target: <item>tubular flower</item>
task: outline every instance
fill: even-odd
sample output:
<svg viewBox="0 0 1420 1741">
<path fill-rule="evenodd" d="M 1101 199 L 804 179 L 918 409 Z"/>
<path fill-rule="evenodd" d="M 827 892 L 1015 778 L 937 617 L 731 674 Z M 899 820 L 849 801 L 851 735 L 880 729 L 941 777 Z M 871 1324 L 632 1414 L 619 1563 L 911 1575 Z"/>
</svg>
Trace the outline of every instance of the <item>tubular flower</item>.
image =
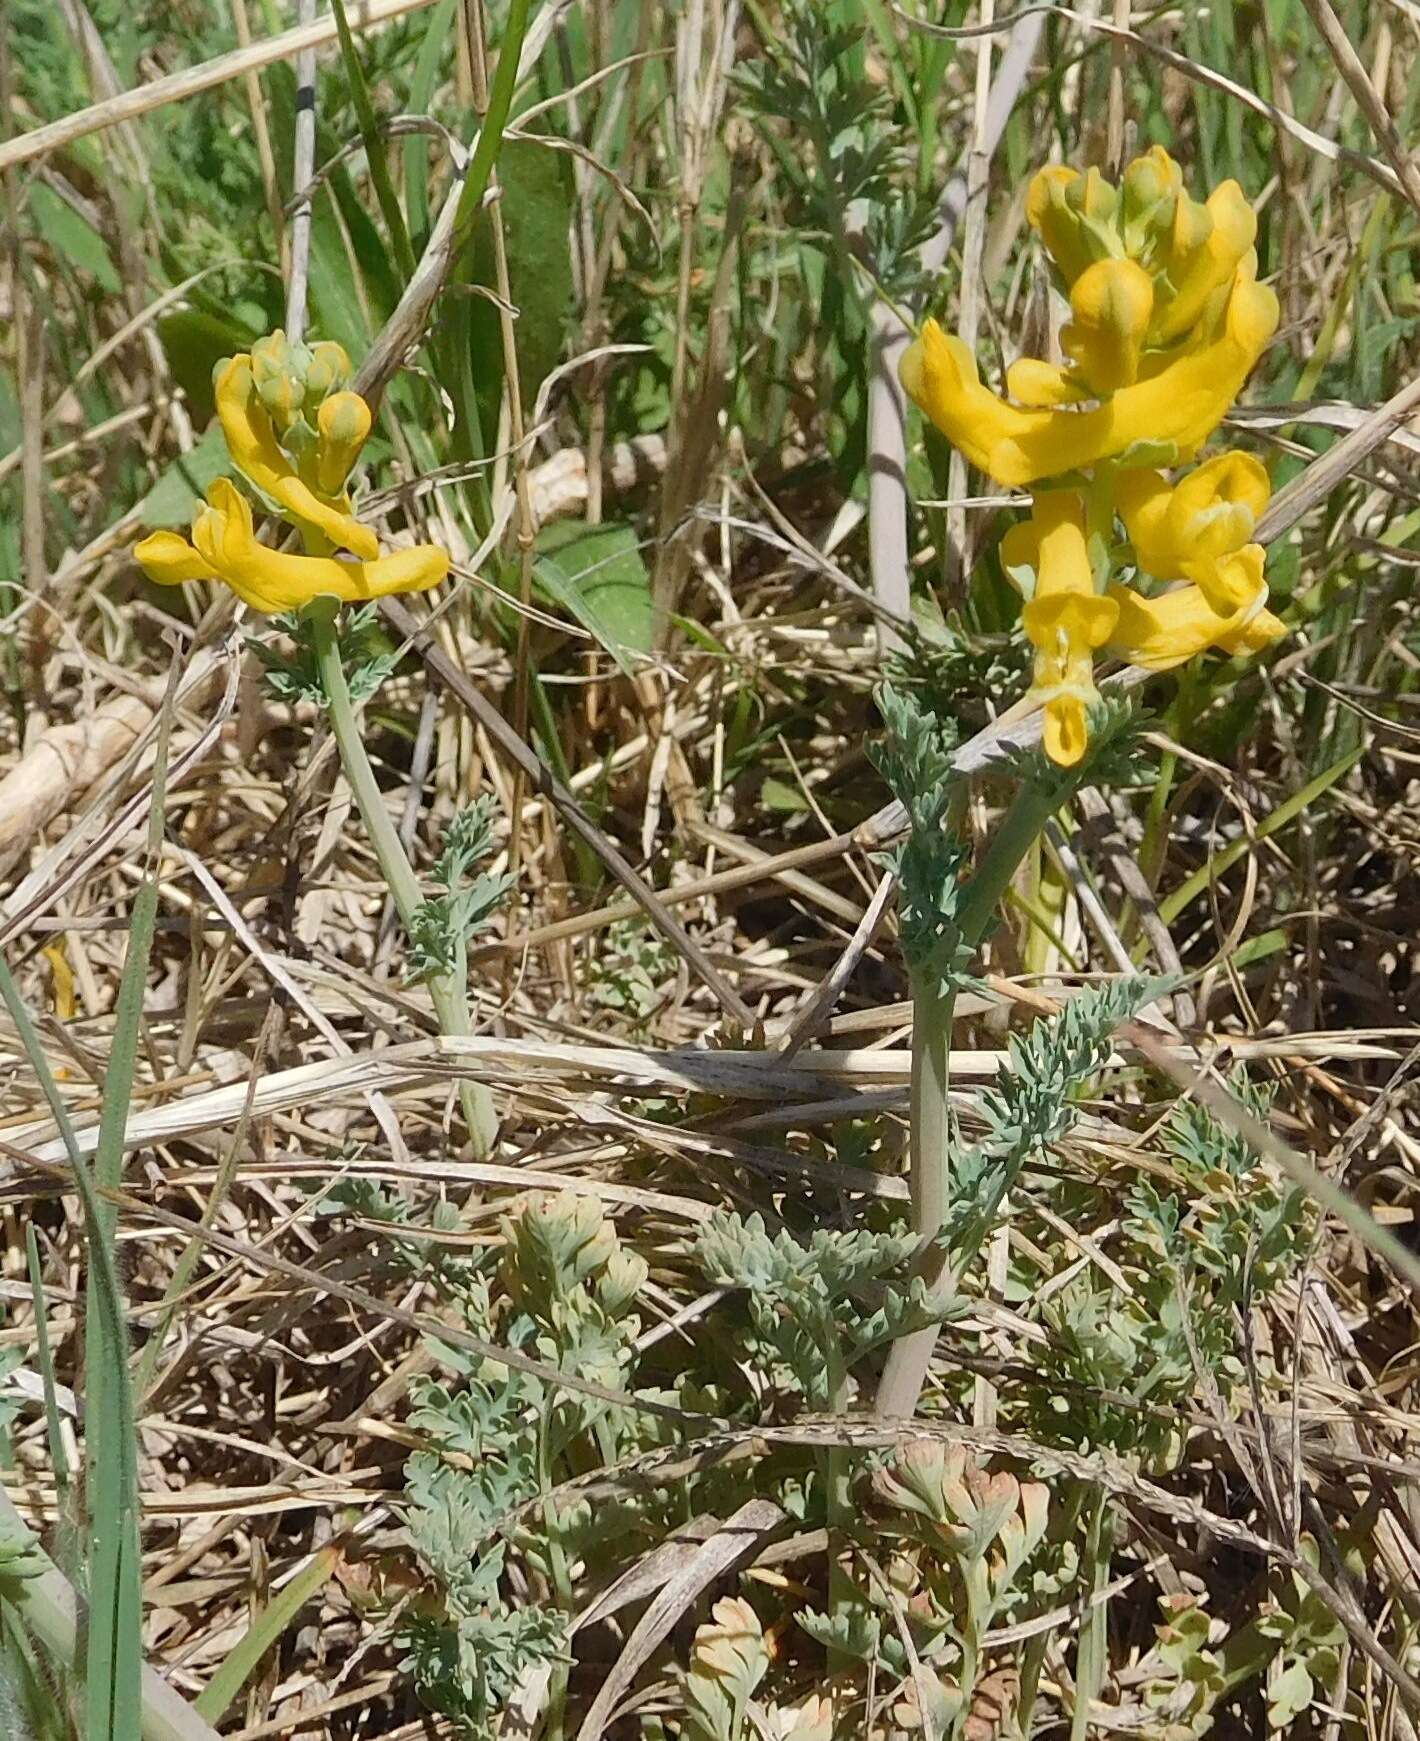
<svg viewBox="0 0 1420 1741">
<path fill-rule="evenodd" d="M 448 554 L 435 545 L 421 545 L 366 561 L 280 552 L 257 542 L 250 504 L 229 479 L 218 479 L 208 488 L 207 503 L 194 517 L 191 544 L 174 532 L 156 532 L 136 545 L 134 555 L 150 578 L 163 585 L 202 579 L 223 581 L 250 607 L 266 615 L 297 611 L 316 598 L 332 596 L 346 602 L 364 601 L 396 593 L 426 590 L 441 581 L 448 572 Z"/>
<path fill-rule="evenodd" d="M 346 548 L 362 559 L 373 560 L 379 555 L 374 532 L 355 519 L 343 485 L 358 448 L 351 450 L 339 478 L 328 446 L 317 437 L 305 417 L 307 375 L 281 369 L 282 354 L 269 348 L 285 338 L 278 332 L 254 348 L 253 354 L 238 354 L 219 365 L 213 384 L 218 414 L 232 459 L 247 477 L 300 527 L 314 530 L 338 548 Z M 306 463 L 297 464 L 278 440 L 272 406 L 287 439 Z M 320 374 L 333 374 L 328 359 L 321 359 Z M 317 411 L 318 420 L 329 399 Z M 337 399 L 357 397 L 338 393 Z"/>
<path fill-rule="evenodd" d="M 1131 449 L 1162 450 L 1175 461 L 1190 459 L 1219 424 L 1276 328 L 1279 310 L 1273 292 L 1256 282 L 1255 216 L 1236 182 L 1224 183 L 1201 205 L 1183 193 L 1181 170 L 1157 147 L 1128 166 L 1120 193 L 1097 173 L 1053 166 L 1038 173 L 1027 195 L 1027 211 L 1069 294 L 1072 318 L 1061 334 L 1065 366 L 1021 358 L 1007 371 L 1008 400 L 984 386 L 968 348 L 929 320 L 903 357 L 901 372 L 905 389 L 948 439 L 978 468 L 1010 488 L 1128 455 Z"/>
<path fill-rule="evenodd" d="M 1263 549 L 1254 543 L 1230 559 L 1238 594 L 1247 601 L 1224 613 L 1217 612 L 1200 585 L 1187 584 L 1148 599 L 1127 586 L 1114 585 L 1107 592 L 1118 608 L 1117 620 L 1108 642 L 1110 650 L 1149 670 L 1164 671 L 1214 647 L 1231 655 L 1257 653 L 1286 633 L 1285 624 L 1266 608 L 1268 590 L 1262 577 Z"/>
<path fill-rule="evenodd" d="M 1120 610 L 1116 601 L 1096 591 L 1087 538 L 1085 502 L 1077 491 L 1052 491 L 1036 495 L 1031 519 L 1012 529 L 1003 542 L 1003 560 L 1014 578 L 1024 575 L 1029 594 L 1022 611 L 1023 627 L 1036 652 L 1030 695 L 1044 710 L 1044 740 L 1047 753 L 1059 765 L 1070 766 L 1082 759 L 1087 743 L 1087 708 L 1098 699 L 1093 677 L 1093 654 L 1113 633 Z"/>
</svg>

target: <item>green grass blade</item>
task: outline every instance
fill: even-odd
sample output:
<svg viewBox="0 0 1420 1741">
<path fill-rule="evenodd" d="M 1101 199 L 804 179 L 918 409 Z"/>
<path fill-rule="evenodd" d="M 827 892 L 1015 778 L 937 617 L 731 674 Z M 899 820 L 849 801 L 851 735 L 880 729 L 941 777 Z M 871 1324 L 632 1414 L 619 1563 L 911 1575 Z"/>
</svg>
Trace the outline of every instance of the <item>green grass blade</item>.
<svg viewBox="0 0 1420 1741">
<path fill-rule="evenodd" d="M 194 1708 L 211 1722 L 220 1721 L 262 1659 L 295 1620 L 304 1606 L 327 1582 L 340 1558 L 340 1548 L 330 1545 L 316 1554 L 255 1617 L 251 1625 L 216 1671 L 205 1690 L 194 1702 Z"/>
<path fill-rule="evenodd" d="M 362 65 L 349 25 L 343 0 L 332 0 L 332 8 L 373 186 L 384 218 L 403 284 L 413 276 L 416 263 L 406 223 L 390 174 L 379 126 Z"/>
<path fill-rule="evenodd" d="M 1363 752 L 1360 747 L 1344 756 L 1269 814 L 1259 826 L 1254 836 L 1246 836 L 1232 842 L 1220 852 L 1214 855 L 1159 904 L 1159 915 L 1165 924 L 1171 923 L 1202 891 L 1228 871 L 1255 843 L 1266 839 L 1284 827 L 1350 770 Z"/>
<path fill-rule="evenodd" d="M 36 1359 L 43 1384 L 47 1435 L 56 1487 L 58 1508 L 62 1516 L 68 1511 L 68 1492 L 71 1473 L 61 1431 L 44 1292 L 42 1269 L 35 1227 L 31 1224 L 26 1227 L 27 1260 L 35 1315 Z"/>
</svg>

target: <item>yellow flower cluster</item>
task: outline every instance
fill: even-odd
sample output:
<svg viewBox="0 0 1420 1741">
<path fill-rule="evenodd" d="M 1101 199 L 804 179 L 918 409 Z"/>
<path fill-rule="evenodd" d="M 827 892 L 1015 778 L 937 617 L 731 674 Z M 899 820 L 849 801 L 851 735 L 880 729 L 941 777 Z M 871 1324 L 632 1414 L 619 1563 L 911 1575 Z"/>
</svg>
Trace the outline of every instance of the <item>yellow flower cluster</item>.
<svg viewBox="0 0 1420 1741">
<path fill-rule="evenodd" d="M 214 378 L 215 404 L 231 458 L 243 475 L 301 535 L 305 555 L 278 551 L 257 541 L 250 502 L 228 478 L 215 480 L 193 519 L 191 541 L 172 531 L 155 532 L 135 546 L 134 555 L 151 579 L 164 585 L 199 580 L 222 580 L 250 607 L 266 615 L 294 611 L 325 595 L 349 602 L 433 587 L 448 574 L 448 555 L 436 545 L 422 545 L 381 556 L 375 532 L 355 518 L 347 490 L 348 476 L 371 430 L 371 413 L 364 399 L 348 389 L 350 361 L 339 344 L 292 345 L 280 330 L 218 365 Z"/>
<path fill-rule="evenodd" d="M 1059 765 L 1072 765 L 1085 753 L 1087 708 L 1096 698 L 1092 660 L 1102 648 L 1150 669 L 1165 669 L 1213 646 L 1230 653 L 1257 651 L 1285 631 L 1266 607 L 1263 548 L 1249 540 L 1270 492 L 1263 466 L 1244 453 L 1223 453 L 1172 483 L 1157 468 L 1190 462 L 1221 421 L 1278 325 L 1277 298 L 1256 280 L 1255 216 L 1237 182 L 1226 181 L 1201 205 L 1184 192 L 1180 168 L 1160 146 L 1130 164 L 1118 189 L 1093 171 L 1048 167 L 1031 183 L 1026 210 L 1068 293 L 1072 318 L 1062 329 L 1063 367 L 1024 357 L 1006 371 L 1007 399 L 985 387 L 966 344 L 929 319 L 903 358 L 901 375 L 909 395 L 971 463 L 1007 487 L 1034 486 L 1032 516 L 1003 539 L 1002 563 L 1024 597 L 1023 625 L 1036 653 L 1032 696 L 1045 710 L 1045 750 Z M 1182 583 L 1153 595 L 1113 579 L 1122 554 L 1139 579 Z M 1122 521 L 1133 553 L 1119 552 L 1115 519 Z"/>
</svg>

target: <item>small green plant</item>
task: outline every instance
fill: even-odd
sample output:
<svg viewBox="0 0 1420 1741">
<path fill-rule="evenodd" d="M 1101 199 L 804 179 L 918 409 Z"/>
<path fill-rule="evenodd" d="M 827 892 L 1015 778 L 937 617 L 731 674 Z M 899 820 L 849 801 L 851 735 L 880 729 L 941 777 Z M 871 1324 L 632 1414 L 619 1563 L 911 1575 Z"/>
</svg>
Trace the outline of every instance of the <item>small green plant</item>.
<svg viewBox="0 0 1420 1741">
<path fill-rule="evenodd" d="M 430 1595 L 400 1622 L 407 1665 L 426 1703 L 481 1736 L 523 1675 L 539 1662 L 551 1665 L 550 1720 L 558 1726 L 565 1692 L 565 1637 L 588 1559 L 630 1554 L 648 1524 L 633 1507 L 563 1503 L 550 1496 L 557 1483 L 597 1462 L 609 1464 L 655 1440 L 648 1417 L 569 1392 L 552 1392 L 539 1380 L 439 1343 L 434 1352 L 455 1381 L 423 1377 L 413 1386 L 410 1425 L 426 1443 L 405 1468 L 410 1542 L 433 1580 Z M 505 1249 L 496 1276 L 468 1273 L 457 1292 L 457 1307 L 469 1329 L 560 1369 L 620 1390 L 635 1382 L 636 1301 L 646 1279 L 645 1262 L 624 1247 L 594 1197 L 571 1194 L 527 1199 L 502 1221 Z M 516 1559 L 521 1587 L 531 1580 L 534 1597 L 515 1601 L 508 1575 Z"/>
</svg>

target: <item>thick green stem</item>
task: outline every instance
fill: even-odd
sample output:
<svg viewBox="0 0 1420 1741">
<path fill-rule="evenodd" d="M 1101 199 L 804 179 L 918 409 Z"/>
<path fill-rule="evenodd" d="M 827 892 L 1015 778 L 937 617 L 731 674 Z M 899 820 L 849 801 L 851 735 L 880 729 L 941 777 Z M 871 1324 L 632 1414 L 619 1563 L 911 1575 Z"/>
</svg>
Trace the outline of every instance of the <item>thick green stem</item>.
<svg viewBox="0 0 1420 1741">
<path fill-rule="evenodd" d="M 911 1107 L 911 1181 L 914 1229 L 923 1241 L 935 1240 L 944 1225 L 950 1199 L 950 1058 L 955 989 L 937 977 L 914 972 Z M 968 949 L 980 944 L 1016 872 L 1063 796 L 1061 782 L 1050 778 L 1023 785 L 971 879 L 959 897 L 954 921 L 961 941 Z M 876 1399 L 877 1414 L 890 1418 L 908 1418 L 915 1412 L 938 1335 L 934 1326 L 898 1338 L 889 1351 Z M 931 1285 L 940 1279 L 946 1255 L 934 1247 L 924 1255 L 918 1271 Z"/>
<path fill-rule="evenodd" d="M 336 626 L 338 606 L 333 599 L 319 598 L 306 607 L 321 684 L 328 702 L 328 714 L 350 787 L 406 933 L 410 933 L 415 913 L 425 899 L 370 764 L 345 676 Z M 457 975 L 438 974 L 429 976 L 429 989 L 441 1031 L 448 1035 L 468 1035 L 472 1029 L 465 982 Z M 476 1158 L 490 1154 L 497 1136 L 497 1119 L 490 1093 L 485 1085 L 465 1081 L 460 1087 L 461 1102 Z"/>
</svg>

